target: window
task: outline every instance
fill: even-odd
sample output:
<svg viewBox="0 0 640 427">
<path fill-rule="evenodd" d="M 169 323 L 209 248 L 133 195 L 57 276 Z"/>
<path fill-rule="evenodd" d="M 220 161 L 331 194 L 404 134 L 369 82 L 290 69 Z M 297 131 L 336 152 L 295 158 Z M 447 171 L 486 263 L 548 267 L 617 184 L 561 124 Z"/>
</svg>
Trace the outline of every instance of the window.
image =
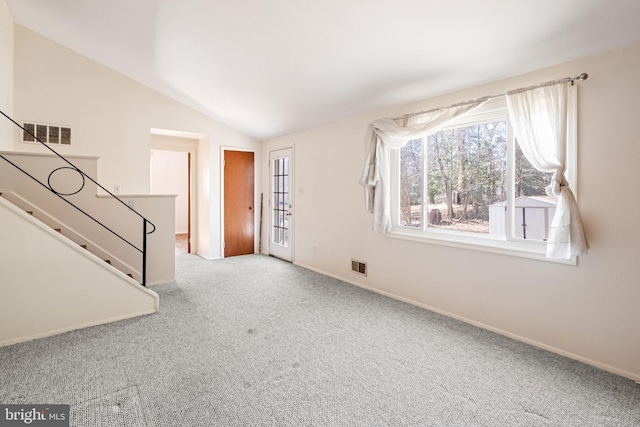
<svg viewBox="0 0 640 427">
<path fill-rule="evenodd" d="M 546 195 L 545 188 L 550 182 L 552 174 L 540 172 L 533 167 L 525 157 L 514 139 L 504 96 L 490 101 L 475 111 L 462 117 L 436 133 L 424 138 L 411 140 L 401 150 L 395 150 L 392 190 L 392 236 L 433 239 L 453 243 L 469 244 L 484 248 L 491 247 L 539 254 L 543 254 L 550 224 L 555 212 L 555 199 Z M 575 158 L 568 158 L 568 164 L 573 172 Z M 570 141 L 570 152 L 575 141 Z"/>
</svg>

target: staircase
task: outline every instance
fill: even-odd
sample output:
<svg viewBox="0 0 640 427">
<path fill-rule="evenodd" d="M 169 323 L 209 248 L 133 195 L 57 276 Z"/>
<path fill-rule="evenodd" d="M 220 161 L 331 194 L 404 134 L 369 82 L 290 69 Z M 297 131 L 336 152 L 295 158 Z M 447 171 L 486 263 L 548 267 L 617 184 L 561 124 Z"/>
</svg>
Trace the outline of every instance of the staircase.
<svg viewBox="0 0 640 427">
<path fill-rule="evenodd" d="M 158 295 L 146 288 L 147 280 L 148 236 L 156 231 L 156 226 L 122 200 L 112 194 L 91 177 L 97 175 L 97 157 L 73 156 L 75 164 L 32 135 L 49 153 L 0 152 L 0 346 L 7 345 L 86 327 L 157 312 L 159 305 Z M 173 231 L 166 227 L 163 233 L 154 233 L 152 254 L 154 279 L 164 281 L 173 279 L 173 270 L 167 270 L 164 265 L 175 262 L 173 251 Z M 153 212 L 163 226 L 173 223 L 173 200 L 148 197 L 141 204 L 146 212 Z M 1 111 L 0 112 L 24 132 L 29 132 Z"/>
<path fill-rule="evenodd" d="M 105 250 L 94 242 L 78 233 L 69 226 L 54 218 L 13 191 L 0 191 L 0 197 L 14 205 L 45 225 L 56 231 L 60 235 L 84 249 L 118 270 L 127 276 L 140 282 L 141 276 L 134 268 Z"/>
</svg>

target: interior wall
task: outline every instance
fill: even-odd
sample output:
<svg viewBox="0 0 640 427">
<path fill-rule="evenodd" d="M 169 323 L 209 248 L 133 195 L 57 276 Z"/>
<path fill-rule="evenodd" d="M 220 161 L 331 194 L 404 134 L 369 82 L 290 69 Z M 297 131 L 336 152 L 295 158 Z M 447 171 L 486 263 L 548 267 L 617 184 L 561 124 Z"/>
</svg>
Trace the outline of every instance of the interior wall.
<svg viewBox="0 0 640 427">
<path fill-rule="evenodd" d="M 171 194 L 176 195 L 175 202 L 175 234 L 184 234 L 188 232 L 188 152 L 183 152 L 151 149 L 151 194 Z"/>
<path fill-rule="evenodd" d="M 11 244 L 0 245 L 0 258 L 3 262 L 2 285 L 2 297 L 0 301 L 0 346 L 65 332 L 71 330 L 157 312 L 159 300 L 157 294 L 130 281 L 115 273 L 114 269 L 74 243 L 60 239 L 59 234 L 0 198 L 0 235 L 3 241 Z M 37 269 L 33 267 L 33 259 L 39 260 Z M 4 266 L 18 266 L 13 270 Z M 68 274 L 71 268 L 74 275 Z"/>
<path fill-rule="evenodd" d="M 199 142 L 199 168 L 202 172 L 198 183 L 205 192 L 203 199 L 200 232 L 205 234 L 198 242 L 199 254 L 207 258 L 220 258 L 221 229 L 220 224 L 221 211 L 220 164 L 220 145 L 249 148 L 260 152 L 260 143 L 122 75 L 17 24 L 14 27 L 14 113 L 17 119 L 72 126 L 72 145 L 57 147 L 62 154 L 99 155 L 98 181 L 111 191 L 117 183 L 122 194 L 148 194 L 150 190 L 150 129 L 165 129 L 205 135 Z M 15 151 L 43 151 L 41 147 L 20 142 L 14 139 Z"/>
<path fill-rule="evenodd" d="M 0 0 L 0 110 L 12 117 L 13 114 L 13 21 L 7 6 L 5 0 Z M 0 150 L 10 151 L 13 147 L 12 137 L 13 131 L 13 125 L 3 117 L 0 117 Z"/>
<path fill-rule="evenodd" d="M 412 104 L 402 105 L 264 142 L 263 163 L 267 161 L 269 151 L 289 146 L 295 146 L 296 217 L 295 246 L 296 263 L 400 299 L 447 314 L 634 379 L 640 379 L 640 311 L 637 304 L 640 299 L 640 267 L 635 247 L 640 238 L 640 224 L 630 219 L 640 207 L 637 185 L 640 180 L 640 122 L 637 118 L 637 100 L 640 96 L 640 44 Z M 372 231 L 372 215 L 365 211 L 363 189 L 358 183 L 364 160 L 364 137 L 367 124 L 374 120 L 442 106 L 569 76 L 575 76 L 586 71 L 590 77 L 579 85 L 578 201 L 592 250 L 574 266 L 386 237 Z M 368 262 L 368 277 L 363 277 L 349 271 L 351 257 Z M 263 236 L 269 236 L 268 216 L 264 216 Z M 268 176 L 265 170 L 262 181 L 264 192 L 268 194 Z"/>
</svg>

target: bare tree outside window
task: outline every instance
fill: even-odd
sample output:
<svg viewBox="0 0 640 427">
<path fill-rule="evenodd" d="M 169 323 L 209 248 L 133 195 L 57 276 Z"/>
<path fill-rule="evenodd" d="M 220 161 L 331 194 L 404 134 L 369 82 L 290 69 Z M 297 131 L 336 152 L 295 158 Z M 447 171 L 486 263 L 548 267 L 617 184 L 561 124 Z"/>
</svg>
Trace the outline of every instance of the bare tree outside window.
<svg viewBox="0 0 640 427">
<path fill-rule="evenodd" d="M 400 150 L 399 197 L 399 225 L 404 227 L 433 228 L 484 234 L 506 235 L 506 209 L 508 173 L 507 155 L 508 141 L 506 120 L 500 120 L 443 130 L 426 138 L 410 141 Z M 545 222 L 555 203 L 545 195 L 545 188 L 550 179 L 550 174 L 539 172 L 528 161 L 515 143 L 514 187 L 515 211 L 514 226 L 516 238 L 545 240 L 546 230 L 527 233 L 528 222 Z M 490 226 L 491 216 L 498 212 L 500 219 L 493 218 L 494 222 L 501 221 L 500 227 Z M 426 205 L 427 218 L 423 218 L 423 204 Z M 532 196 L 535 200 L 522 200 Z M 545 211 L 533 211 L 544 207 Z"/>
<path fill-rule="evenodd" d="M 546 196 L 545 188 L 549 183 L 553 174 L 539 171 L 533 167 L 529 161 L 525 157 L 517 142 L 515 145 L 515 187 L 514 189 L 516 198 L 526 196 Z"/>
<path fill-rule="evenodd" d="M 423 176 L 423 154 L 422 139 L 409 141 L 401 150 L 400 191 L 400 224 L 403 226 L 422 227 Z"/>
<path fill-rule="evenodd" d="M 506 173 L 507 131 L 506 122 L 500 121 L 441 131 L 427 139 L 427 153 L 428 183 L 431 193 L 429 210 L 438 210 L 442 212 L 442 221 L 438 224 L 429 224 L 434 227 L 481 233 L 489 233 L 489 223 L 488 206 L 494 203 L 506 200 Z"/>
</svg>

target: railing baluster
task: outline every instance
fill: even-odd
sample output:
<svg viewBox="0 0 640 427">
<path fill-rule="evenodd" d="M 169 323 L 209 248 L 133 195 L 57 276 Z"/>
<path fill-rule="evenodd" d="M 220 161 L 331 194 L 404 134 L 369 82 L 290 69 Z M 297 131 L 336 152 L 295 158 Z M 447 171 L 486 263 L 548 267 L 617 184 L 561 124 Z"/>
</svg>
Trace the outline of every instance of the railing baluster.
<svg viewBox="0 0 640 427">
<path fill-rule="evenodd" d="M 147 220 L 143 218 L 143 246 L 142 255 L 143 259 L 142 266 L 142 286 L 146 287 L 146 273 L 147 251 Z"/>
</svg>

